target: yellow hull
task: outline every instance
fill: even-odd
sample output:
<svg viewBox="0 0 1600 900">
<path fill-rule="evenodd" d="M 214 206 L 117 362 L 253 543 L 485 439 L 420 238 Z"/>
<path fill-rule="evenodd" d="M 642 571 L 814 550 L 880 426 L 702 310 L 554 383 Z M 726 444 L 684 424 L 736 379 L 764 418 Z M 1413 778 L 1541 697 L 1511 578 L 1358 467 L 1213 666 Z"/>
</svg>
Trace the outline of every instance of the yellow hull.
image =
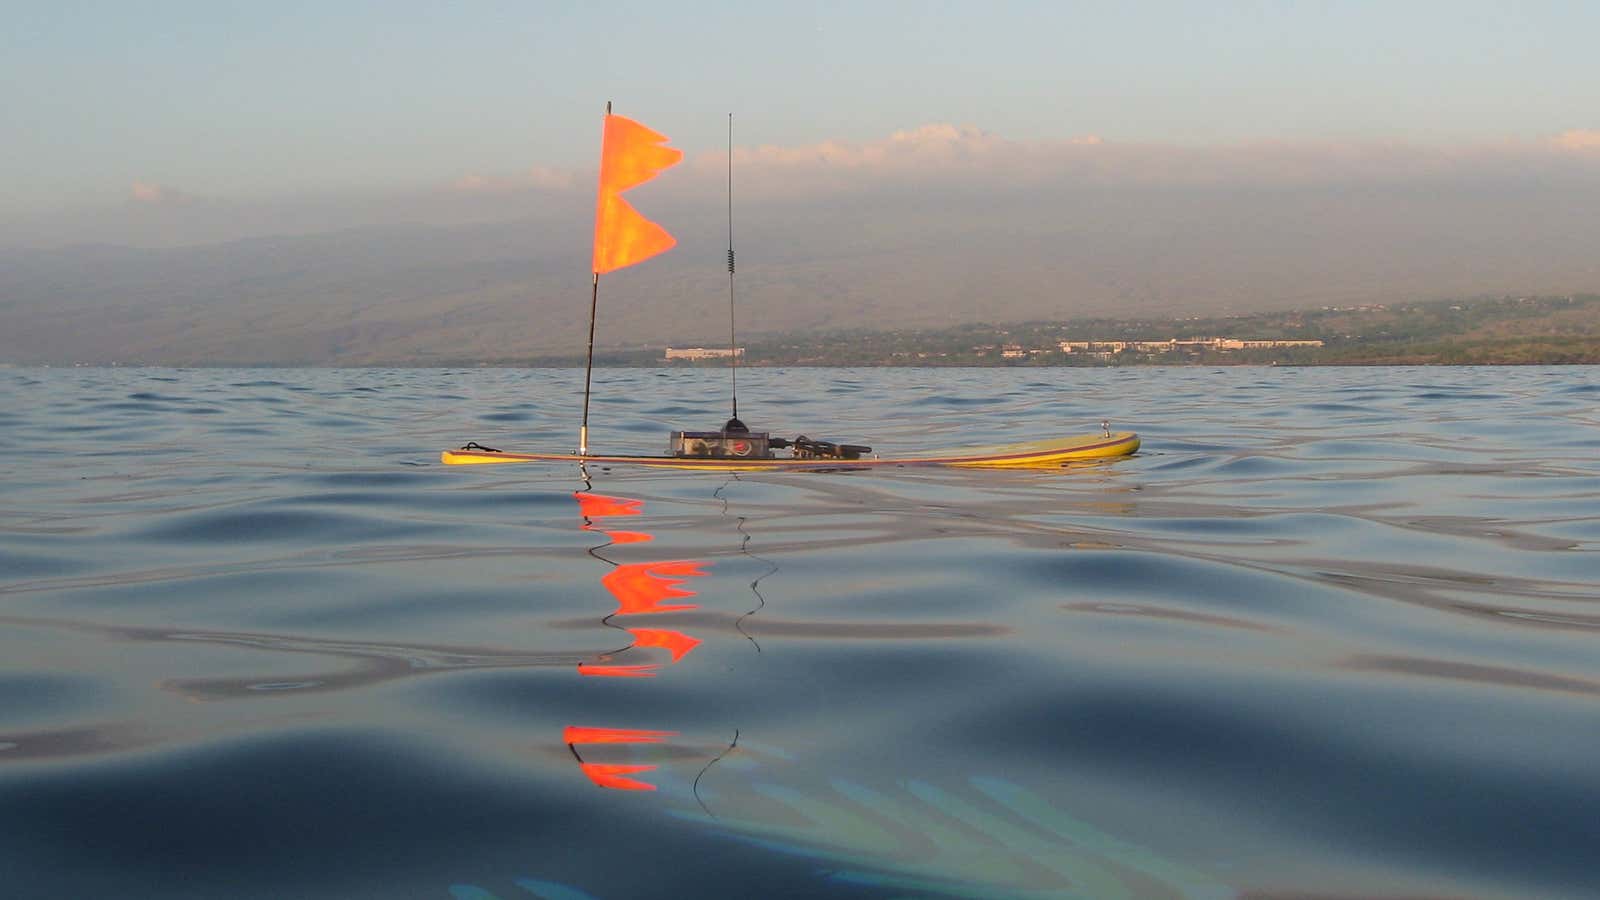
<svg viewBox="0 0 1600 900">
<path fill-rule="evenodd" d="M 574 462 L 599 465 L 641 465 L 650 467 L 719 472 L 870 469 L 874 468 L 930 466 L 1007 469 L 1054 469 L 1069 463 L 1128 456 L 1139 450 L 1140 440 L 1134 432 L 1119 432 L 1110 434 L 1092 434 L 998 446 L 955 449 L 935 454 L 893 458 L 866 458 L 854 460 L 784 458 L 740 460 L 720 458 L 653 456 L 625 456 L 524 453 L 481 450 L 445 450 L 440 459 L 446 465 L 473 465 L 524 462 Z"/>
</svg>

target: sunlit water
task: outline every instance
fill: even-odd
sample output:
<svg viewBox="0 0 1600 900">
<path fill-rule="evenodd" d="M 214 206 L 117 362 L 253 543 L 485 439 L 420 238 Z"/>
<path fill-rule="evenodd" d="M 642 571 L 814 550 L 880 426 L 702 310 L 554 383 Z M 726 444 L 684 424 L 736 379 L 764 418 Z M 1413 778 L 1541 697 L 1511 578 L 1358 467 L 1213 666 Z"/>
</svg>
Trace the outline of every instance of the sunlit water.
<svg viewBox="0 0 1600 900">
<path fill-rule="evenodd" d="M 1145 450 L 1127 461 L 1049 472 L 894 471 L 733 476 L 618 468 L 581 474 L 570 464 L 445 468 L 437 451 L 470 439 L 513 449 L 573 449 L 581 371 L 0 370 L 0 895 L 11 897 L 910 897 L 1595 896 L 1600 885 L 1600 376 L 1596 369 L 1178 369 L 744 371 L 739 411 L 754 427 L 871 444 L 884 454 L 1093 431 L 1101 420 L 1142 433 Z M 724 372 L 600 371 L 592 443 L 603 452 L 658 452 L 670 428 L 711 428 L 727 416 Z"/>
</svg>

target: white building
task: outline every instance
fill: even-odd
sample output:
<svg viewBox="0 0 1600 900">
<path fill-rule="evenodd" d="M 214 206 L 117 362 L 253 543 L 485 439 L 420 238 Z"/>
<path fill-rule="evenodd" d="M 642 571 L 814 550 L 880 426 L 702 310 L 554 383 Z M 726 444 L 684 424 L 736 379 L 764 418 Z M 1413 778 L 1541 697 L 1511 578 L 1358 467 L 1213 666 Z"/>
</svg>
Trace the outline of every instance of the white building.
<svg viewBox="0 0 1600 900">
<path fill-rule="evenodd" d="M 714 359 L 735 357 L 742 358 L 745 352 L 744 348 L 705 348 L 701 347 L 677 349 L 668 347 L 665 351 L 665 359 L 669 361 L 677 359 L 682 360 L 697 360 Z"/>
</svg>

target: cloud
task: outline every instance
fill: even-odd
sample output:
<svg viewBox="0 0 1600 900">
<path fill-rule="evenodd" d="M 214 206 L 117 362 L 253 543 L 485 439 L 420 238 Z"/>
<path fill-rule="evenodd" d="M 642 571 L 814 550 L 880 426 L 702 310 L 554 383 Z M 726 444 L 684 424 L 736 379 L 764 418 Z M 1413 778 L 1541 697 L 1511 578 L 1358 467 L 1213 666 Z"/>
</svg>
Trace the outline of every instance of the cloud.
<svg viewBox="0 0 1600 900">
<path fill-rule="evenodd" d="M 1391 141 L 1255 141 L 1200 145 L 1117 141 L 1094 135 L 1048 140 L 1012 140 L 971 126 L 937 123 L 895 132 L 884 139 L 862 142 L 827 140 L 800 146 L 764 145 L 734 149 L 736 179 L 750 191 L 789 195 L 882 189 L 1179 189 L 1194 188 L 1269 189 L 1346 186 L 1401 187 L 1451 184 L 1474 187 L 1537 183 L 1600 184 L 1600 131 L 1569 131 L 1554 139 L 1431 143 Z M 697 155 L 689 165 L 702 182 L 723 173 L 727 159 L 718 151 Z"/>
<path fill-rule="evenodd" d="M 1553 143 L 1564 150 L 1575 151 L 1600 151 L 1600 130 L 1590 129 L 1578 129 L 1565 132 L 1553 139 Z"/>
<path fill-rule="evenodd" d="M 797 176 L 807 180 L 859 173 L 880 177 L 1004 169 L 1037 155 L 1038 146 L 1010 140 L 977 128 L 946 123 L 936 123 L 894 132 L 884 139 L 860 143 L 837 140 L 788 147 L 773 145 L 735 148 L 734 165 L 737 171 L 769 175 L 786 181 Z M 722 153 L 712 152 L 695 157 L 692 167 L 702 172 L 719 171 L 726 161 Z M 1067 146 L 1089 146 L 1100 141 L 1091 137 L 1063 143 Z"/>
<path fill-rule="evenodd" d="M 495 180 L 489 176 L 477 174 L 469 174 L 460 177 L 450 185 L 457 190 L 472 192 L 490 190 L 494 188 Z"/>
<path fill-rule="evenodd" d="M 1274 189 L 1359 186 L 1387 188 L 1451 185 L 1482 187 L 1540 182 L 1600 187 L 1600 130 L 1575 130 L 1547 139 L 1427 143 L 1395 141 L 1294 141 L 1264 140 L 1202 145 L 1119 141 L 1092 134 L 1045 140 L 1015 140 L 969 125 L 929 123 L 867 141 L 828 139 L 801 145 L 764 144 L 734 148 L 736 187 L 748 197 L 817 198 L 882 191 L 966 191 L 1050 189 Z M 537 190 L 580 194 L 592 189 L 595 172 L 537 166 L 513 175 L 471 174 L 456 180 L 450 188 L 463 194 L 494 195 Z M 726 151 L 714 150 L 692 155 L 681 168 L 647 189 L 661 196 L 698 197 L 726 177 Z"/>
<path fill-rule="evenodd" d="M 1089 133 L 1053 139 L 1014 139 L 968 125 L 929 123 L 860 142 L 834 138 L 801 144 L 736 146 L 734 179 L 739 203 L 774 214 L 781 207 L 809 222 L 839 209 L 859 217 L 876 208 L 915 209 L 914 222 L 944 221 L 940 211 L 961 209 L 972 215 L 1005 216 L 1043 194 L 1058 205 L 1067 193 L 1083 202 L 1139 203 L 1160 193 L 1328 191 L 1332 197 L 1364 192 L 1395 197 L 1550 191 L 1576 199 L 1600 190 L 1600 129 L 1581 129 L 1499 141 L 1255 141 L 1209 144 L 1128 141 Z M 334 191 L 272 198 L 203 197 L 147 178 L 130 184 L 125 202 L 108 209 L 65 210 L 0 220 L 0 245 L 46 246 L 83 241 L 168 246 L 399 223 L 440 225 L 525 220 L 572 223 L 591 215 L 596 169 L 531 165 L 511 173 L 476 172 L 407 190 Z M 727 161 L 721 148 L 695 153 L 683 164 L 639 189 L 638 207 L 664 223 L 720 219 Z"/>
<path fill-rule="evenodd" d="M 146 181 L 134 181 L 129 187 L 129 198 L 136 203 L 161 206 L 184 204 L 194 200 L 193 196 L 175 188 Z"/>
</svg>

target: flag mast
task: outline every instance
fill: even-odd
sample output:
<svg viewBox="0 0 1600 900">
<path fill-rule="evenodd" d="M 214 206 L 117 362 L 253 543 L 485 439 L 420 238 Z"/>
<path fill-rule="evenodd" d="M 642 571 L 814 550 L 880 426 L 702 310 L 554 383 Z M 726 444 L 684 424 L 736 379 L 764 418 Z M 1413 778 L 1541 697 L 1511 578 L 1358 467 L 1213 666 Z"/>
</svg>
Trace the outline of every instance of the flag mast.
<svg viewBox="0 0 1600 900">
<path fill-rule="evenodd" d="M 592 273 L 591 307 L 586 364 L 582 417 L 578 455 L 583 456 L 588 455 L 588 417 L 590 400 L 595 324 L 597 308 L 598 280 L 599 273 Z"/>
<path fill-rule="evenodd" d="M 578 456 L 588 456 L 588 418 L 590 401 L 595 327 L 597 310 L 598 282 L 599 274 L 597 269 L 592 272 L 591 291 L 591 311 L 589 324 L 582 415 Z M 607 100 L 605 113 L 608 118 L 612 113 L 612 102 Z"/>
</svg>

